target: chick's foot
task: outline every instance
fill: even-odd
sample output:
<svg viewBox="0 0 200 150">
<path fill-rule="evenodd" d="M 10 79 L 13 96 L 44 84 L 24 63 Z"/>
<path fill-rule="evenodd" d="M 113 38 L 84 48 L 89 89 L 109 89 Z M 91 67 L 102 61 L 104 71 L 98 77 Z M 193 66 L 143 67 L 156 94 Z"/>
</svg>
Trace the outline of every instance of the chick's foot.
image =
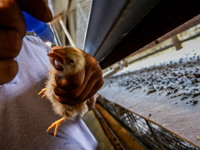
<svg viewBox="0 0 200 150">
<path fill-rule="evenodd" d="M 54 127 L 55 127 L 54 134 L 54 138 L 56 136 L 59 125 L 67 118 L 64 117 L 58 120 L 51 124 L 53 125 L 49 126 L 49 129 L 48 127 L 47 132 Z"/>
<path fill-rule="evenodd" d="M 46 91 L 46 88 L 44 88 L 37 94 L 40 95 Z M 43 94 L 42 98 L 44 98 L 46 95 L 47 94 Z"/>
</svg>

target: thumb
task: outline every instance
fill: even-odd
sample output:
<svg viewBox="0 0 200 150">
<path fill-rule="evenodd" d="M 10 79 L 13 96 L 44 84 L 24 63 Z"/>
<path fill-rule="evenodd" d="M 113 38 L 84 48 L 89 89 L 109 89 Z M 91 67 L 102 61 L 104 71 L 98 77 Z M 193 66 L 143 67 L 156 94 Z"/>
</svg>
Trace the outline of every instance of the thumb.
<svg viewBox="0 0 200 150">
<path fill-rule="evenodd" d="M 94 109 L 96 101 L 96 95 L 94 95 L 88 99 L 87 102 L 88 110 L 90 110 Z"/>
<path fill-rule="evenodd" d="M 37 19 L 44 22 L 49 22 L 53 19 L 51 11 L 48 6 L 44 0 L 17 0 L 21 9 L 24 11 L 25 11 Z"/>
</svg>

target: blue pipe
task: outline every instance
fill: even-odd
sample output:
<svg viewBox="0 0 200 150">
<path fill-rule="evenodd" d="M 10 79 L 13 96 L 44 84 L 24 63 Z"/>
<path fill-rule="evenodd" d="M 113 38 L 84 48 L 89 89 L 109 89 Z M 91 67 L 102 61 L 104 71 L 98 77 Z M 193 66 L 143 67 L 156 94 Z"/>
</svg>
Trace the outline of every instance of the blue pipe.
<svg viewBox="0 0 200 150">
<path fill-rule="evenodd" d="M 35 33 L 42 41 L 47 42 L 49 41 L 55 45 L 54 39 L 54 35 L 49 25 L 43 22 L 38 20 L 27 13 L 23 11 L 21 12 L 23 13 L 25 20 L 26 25 L 26 29 L 29 33 L 30 31 Z"/>
</svg>

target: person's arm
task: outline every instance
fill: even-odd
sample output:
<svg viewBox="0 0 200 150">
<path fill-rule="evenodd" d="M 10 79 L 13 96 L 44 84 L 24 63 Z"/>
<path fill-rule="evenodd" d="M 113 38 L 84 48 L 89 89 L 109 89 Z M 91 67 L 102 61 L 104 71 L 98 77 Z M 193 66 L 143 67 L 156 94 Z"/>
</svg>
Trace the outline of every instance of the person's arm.
<svg viewBox="0 0 200 150">
<path fill-rule="evenodd" d="M 48 22 L 52 20 L 52 16 L 51 12 L 49 8 L 43 0 L 0 0 L 0 19 L 1 17 L 0 24 L 0 77 L 0 85 L 11 81 L 16 75 L 18 71 L 18 65 L 16 61 L 14 61 L 14 59 L 19 53 L 21 48 L 23 36 L 24 38 L 26 31 L 25 21 L 23 15 L 21 11 L 25 11 L 32 15 L 34 17 L 42 21 L 47 22 Z"/>
</svg>

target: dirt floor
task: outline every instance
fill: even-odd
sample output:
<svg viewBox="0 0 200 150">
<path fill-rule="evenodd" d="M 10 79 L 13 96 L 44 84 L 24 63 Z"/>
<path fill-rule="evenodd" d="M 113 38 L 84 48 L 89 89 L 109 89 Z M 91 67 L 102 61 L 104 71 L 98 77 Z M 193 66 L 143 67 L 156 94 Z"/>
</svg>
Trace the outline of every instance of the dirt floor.
<svg viewBox="0 0 200 150">
<path fill-rule="evenodd" d="M 100 146 L 102 149 L 103 150 L 112 150 L 116 149 L 114 147 L 107 136 L 102 128 L 102 127 L 95 115 L 93 111 L 90 111 L 86 113 L 83 118 L 84 121 L 94 136 L 98 142 Z"/>
</svg>

